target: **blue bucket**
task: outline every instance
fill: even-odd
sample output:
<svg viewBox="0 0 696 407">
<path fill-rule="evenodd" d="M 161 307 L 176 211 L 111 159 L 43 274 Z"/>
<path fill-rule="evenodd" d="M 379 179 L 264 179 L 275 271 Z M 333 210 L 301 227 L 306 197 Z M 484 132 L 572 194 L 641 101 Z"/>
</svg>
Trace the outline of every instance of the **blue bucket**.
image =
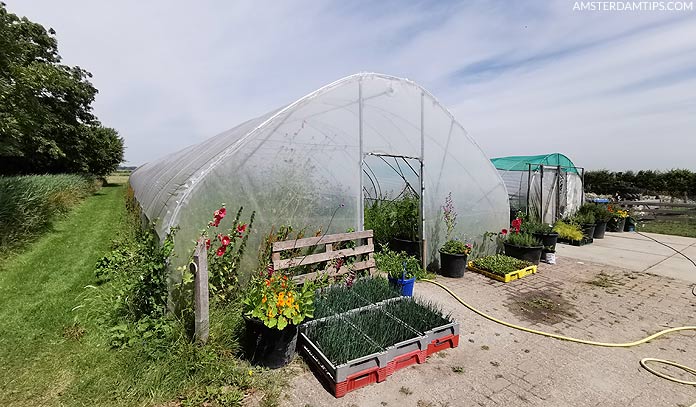
<svg viewBox="0 0 696 407">
<path fill-rule="evenodd" d="M 394 285 L 398 286 L 402 295 L 410 297 L 413 295 L 413 291 L 416 278 L 414 277 L 410 279 L 405 279 L 401 278 L 397 279 L 395 278 L 389 277 L 389 282 Z"/>
</svg>

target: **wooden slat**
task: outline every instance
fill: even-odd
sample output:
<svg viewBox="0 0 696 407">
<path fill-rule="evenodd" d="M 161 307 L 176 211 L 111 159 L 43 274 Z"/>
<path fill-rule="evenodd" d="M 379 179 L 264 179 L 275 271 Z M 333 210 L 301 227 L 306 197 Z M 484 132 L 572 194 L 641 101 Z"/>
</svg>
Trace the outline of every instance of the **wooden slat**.
<svg viewBox="0 0 696 407">
<path fill-rule="evenodd" d="M 288 250 L 298 248 L 309 247 L 324 243 L 332 243 L 344 241 L 373 237 L 373 230 L 366 230 L 366 231 L 345 233 L 326 235 L 323 236 L 276 242 L 273 245 L 273 252 L 277 251 Z"/>
<path fill-rule="evenodd" d="M 279 260 L 273 262 L 275 271 L 301 265 L 306 265 L 329 260 L 336 258 L 346 257 L 373 252 L 374 252 L 374 245 L 365 245 L 354 248 L 343 249 L 336 251 L 315 254 L 287 259 Z"/>
<path fill-rule="evenodd" d="M 660 206 L 682 207 L 691 208 L 696 208 L 696 204 L 683 203 L 673 202 L 675 203 L 665 202 L 661 202 L 639 201 L 621 201 L 617 203 L 609 203 L 609 205 L 619 205 L 624 206 L 629 205 Z"/>
<path fill-rule="evenodd" d="M 331 277 L 336 277 L 347 273 L 351 271 L 351 270 L 344 266 L 337 271 L 334 269 L 313 272 L 296 276 L 293 277 L 293 280 L 299 284 L 304 283 L 305 281 L 314 279 L 318 276 L 327 274 Z M 359 271 L 374 268 L 375 265 L 374 260 L 366 260 L 368 261 L 357 262 L 353 264 L 352 269 L 355 271 Z"/>
</svg>

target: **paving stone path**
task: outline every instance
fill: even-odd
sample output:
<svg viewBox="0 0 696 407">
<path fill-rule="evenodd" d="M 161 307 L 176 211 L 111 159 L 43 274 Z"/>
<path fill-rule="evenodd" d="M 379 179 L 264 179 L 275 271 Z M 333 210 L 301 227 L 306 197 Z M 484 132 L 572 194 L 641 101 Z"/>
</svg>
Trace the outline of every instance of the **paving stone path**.
<svg viewBox="0 0 696 407">
<path fill-rule="evenodd" d="M 639 359 L 649 357 L 673 360 L 696 368 L 696 332 L 676 333 L 633 348 L 604 348 L 566 342 L 514 330 L 481 318 L 462 306 L 437 286 L 419 282 L 414 290 L 417 295 L 437 301 L 461 323 L 460 347 L 431 356 L 427 363 L 398 371 L 385 382 L 368 386 L 335 400 L 300 361 L 288 368 L 303 371 L 293 379 L 283 404 L 289 406 L 400 406 L 434 407 L 455 406 L 660 406 L 687 407 L 696 402 L 696 387 L 676 384 L 654 376 L 639 366 Z M 696 301 L 687 282 L 649 274 L 629 271 L 611 266 L 560 258 L 557 265 L 541 265 L 537 274 L 505 284 L 468 271 L 462 279 L 437 278 L 470 304 L 498 318 L 535 329 L 604 342 L 632 342 L 664 328 L 696 324 Z M 664 368 L 672 375 L 689 380 L 696 379 L 681 372 Z"/>
</svg>

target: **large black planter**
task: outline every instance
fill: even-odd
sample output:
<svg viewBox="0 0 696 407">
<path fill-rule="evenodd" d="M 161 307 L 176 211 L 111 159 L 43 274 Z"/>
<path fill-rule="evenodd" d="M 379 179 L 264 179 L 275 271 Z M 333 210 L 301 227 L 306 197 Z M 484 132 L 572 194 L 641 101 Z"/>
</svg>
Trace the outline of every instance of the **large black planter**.
<svg viewBox="0 0 696 407">
<path fill-rule="evenodd" d="M 594 232 L 595 230 L 595 224 L 583 224 L 581 226 L 583 234 L 586 239 L 593 239 Z"/>
<path fill-rule="evenodd" d="M 507 243 L 504 243 L 505 253 L 508 256 L 516 258 L 521 260 L 525 260 L 530 262 L 536 265 L 538 265 L 541 257 L 543 246 L 527 247 L 518 246 Z"/>
<path fill-rule="evenodd" d="M 543 246 L 542 253 L 543 254 L 551 252 L 555 252 L 555 248 L 558 238 L 558 233 L 554 232 L 548 233 L 533 233 L 533 236 L 541 242 Z"/>
<path fill-rule="evenodd" d="M 463 276 L 466 269 L 467 263 L 467 254 L 454 254 L 444 253 L 440 250 L 441 270 L 441 275 L 448 277 L 459 278 Z"/>
<path fill-rule="evenodd" d="M 292 359 L 295 353 L 298 334 L 298 327 L 295 325 L 289 325 L 282 330 L 266 327 L 261 320 L 245 317 L 246 328 L 245 349 L 248 357 L 252 363 L 258 365 L 273 369 L 282 367 L 288 364 Z"/>
<path fill-rule="evenodd" d="M 407 255 L 417 257 L 415 258 L 420 258 L 420 246 L 418 241 L 414 241 L 397 238 L 391 238 L 389 245 L 390 250 L 397 252 L 405 252 Z"/>
<path fill-rule="evenodd" d="M 592 237 L 595 239 L 603 239 L 604 237 L 607 226 L 607 222 L 596 222 L 594 232 Z"/>
<path fill-rule="evenodd" d="M 635 219 L 629 216 L 630 217 L 625 218 L 624 231 L 627 232 L 635 231 L 636 222 Z"/>
<path fill-rule="evenodd" d="M 612 218 L 607 224 L 607 231 L 612 232 L 623 232 L 624 230 L 625 222 L 626 218 Z"/>
</svg>

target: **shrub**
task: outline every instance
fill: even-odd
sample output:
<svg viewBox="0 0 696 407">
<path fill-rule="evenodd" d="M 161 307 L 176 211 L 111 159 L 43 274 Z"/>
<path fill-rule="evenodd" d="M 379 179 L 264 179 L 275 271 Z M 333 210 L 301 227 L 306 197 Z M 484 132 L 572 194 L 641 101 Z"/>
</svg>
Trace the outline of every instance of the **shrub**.
<svg viewBox="0 0 696 407">
<path fill-rule="evenodd" d="M 584 212 L 578 212 L 569 219 L 570 222 L 573 223 L 580 225 L 590 224 L 594 224 L 595 223 L 595 219 L 594 212 L 591 212 L 588 211 Z"/>
<path fill-rule="evenodd" d="M 595 204 L 593 208 L 593 210 L 595 217 L 596 222 L 607 222 L 612 218 L 612 214 L 609 210 L 607 206 L 608 205 L 599 204 Z"/>
<path fill-rule="evenodd" d="M 472 245 L 458 240 L 448 240 L 443 246 L 440 250 L 442 253 L 451 254 L 455 254 L 466 255 L 470 254 L 472 249 Z"/>
<path fill-rule="evenodd" d="M 500 254 L 498 254 L 480 258 L 473 261 L 474 266 L 479 269 L 484 270 L 499 275 L 504 275 L 531 266 L 532 263 Z"/>
<path fill-rule="evenodd" d="M 523 233 L 524 232 L 531 234 L 537 233 L 544 234 L 550 233 L 553 231 L 553 227 L 549 224 L 535 221 L 527 221 L 522 223 L 521 229 Z"/>
<path fill-rule="evenodd" d="M 509 233 L 506 238 L 505 242 L 512 245 L 523 247 L 534 247 L 542 245 L 539 240 L 535 238 L 532 234 L 523 232 L 521 233 Z"/>
<path fill-rule="evenodd" d="M 560 238 L 571 240 L 582 240 L 583 236 L 582 230 L 578 225 L 569 223 L 560 220 L 555 223 L 553 230 L 558 233 Z"/>
<path fill-rule="evenodd" d="M 66 213 L 83 199 L 96 191 L 97 187 L 93 178 L 76 175 L 32 175 L 30 176 L 0 177 L 0 250 L 19 247 L 24 243 L 48 229 L 56 218 Z"/>
</svg>

